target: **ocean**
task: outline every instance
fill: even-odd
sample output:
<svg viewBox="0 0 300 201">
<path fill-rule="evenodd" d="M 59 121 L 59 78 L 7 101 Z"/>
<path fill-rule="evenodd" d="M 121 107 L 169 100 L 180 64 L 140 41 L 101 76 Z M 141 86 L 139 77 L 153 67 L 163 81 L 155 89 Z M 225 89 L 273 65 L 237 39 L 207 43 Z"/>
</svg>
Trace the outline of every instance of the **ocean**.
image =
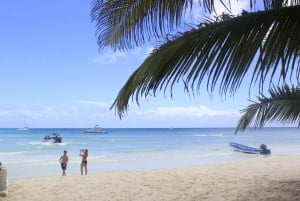
<svg viewBox="0 0 300 201">
<path fill-rule="evenodd" d="M 266 157 L 266 156 L 251 154 L 245 154 L 233 151 L 229 145 L 229 142 L 235 142 L 258 148 L 260 144 L 266 144 L 272 153 L 269 157 L 287 155 L 296 155 L 300 154 L 300 141 L 299 128 L 275 128 L 249 129 L 234 136 L 234 128 L 103 128 L 109 133 L 105 135 L 95 134 L 84 134 L 85 128 L 34 128 L 28 131 L 23 131 L 11 128 L 8 129 L 0 128 L 0 160 L 7 169 L 10 179 L 37 176 L 46 176 L 61 175 L 59 160 L 64 150 L 68 150 L 69 162 L 67 170 L 67 174 L 80 174 L 80 169 L 81 158 L 79 155 L 80 149 L 89 149 L 88 165 L 89 173 L 98 172 L 155 169 L 226 162 L 230 161 L 243 160 L 258 157 Z M 62 143 L 52 143 L 43 141 L 44 136 L 53 133 L 59 133 L 62 138 Z"/>
</svg>

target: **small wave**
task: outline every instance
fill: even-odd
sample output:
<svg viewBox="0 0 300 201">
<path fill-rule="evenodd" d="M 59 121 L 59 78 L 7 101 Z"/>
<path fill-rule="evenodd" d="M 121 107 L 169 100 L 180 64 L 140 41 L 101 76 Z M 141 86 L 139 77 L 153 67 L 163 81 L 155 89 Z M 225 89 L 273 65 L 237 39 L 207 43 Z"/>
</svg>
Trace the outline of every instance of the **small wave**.
<svg viewBox="0 0 300 201">
<path fill-rule="evenodd" d="M 199 137 L 207 137 L 209 135 L 201 134 L 196 134 L 192 136 Z"/>
<path fill-rule="evenodd" d="M 32 141 L 34 142 L 29 142 L 30 145 L 34 145 L 49 146 L 64 146 L 72 144 L 70 143 L 63 142 L 59 143 L 45 142 L 42 141 Z"/>
<path fill-rule="evenodd" d="M 223 134 L 210 134 L 212 135 L 204 134 L 196 134 L 192 136 L 199 137 L 223 137 Z"/>
<path fill-rule="evenodd" d="M 1 157 L 8 156 L 22 155 L 28 153 L 27 151 L 21 151 L 17 152 L 0 152 L 0 155 Z"/>
</svg>

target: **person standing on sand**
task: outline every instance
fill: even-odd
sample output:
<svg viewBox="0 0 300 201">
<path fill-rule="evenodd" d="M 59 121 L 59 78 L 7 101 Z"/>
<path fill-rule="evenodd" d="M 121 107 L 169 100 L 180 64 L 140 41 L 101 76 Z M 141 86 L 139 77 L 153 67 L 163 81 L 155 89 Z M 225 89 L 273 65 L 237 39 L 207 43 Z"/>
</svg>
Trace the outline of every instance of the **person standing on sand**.
<svg viewBox="0 0 300 201">
<path fill-rule="evenodd" d="M 61 165 L 62 171 L 63 171 L 62 176 L 66 176 L 66 171 L 65 173 L 67 166 L 68 160 L 67 151 L 65 150 L 63 155 L 61 156 L 59 160 Z"/>
<path fill-rule="evenodd" d="M 5 178 L 7 175 L 6 168 L 2 166 L 2 162 L 0 162 L 0 171 L 3 170 Z"/>
<path fill-rule="evenodd" d="M 80 153 L 81 158 L 82 156 L 81 168 L 80 166 L 81 171 L 81 175 L 83 175 L 83 169 L 85 169 L 85 175 L 87 175 L 87 161 L 88 153 L 88 149 L 84 149 L 86 150 L 81 150 Z"/>
</svg>

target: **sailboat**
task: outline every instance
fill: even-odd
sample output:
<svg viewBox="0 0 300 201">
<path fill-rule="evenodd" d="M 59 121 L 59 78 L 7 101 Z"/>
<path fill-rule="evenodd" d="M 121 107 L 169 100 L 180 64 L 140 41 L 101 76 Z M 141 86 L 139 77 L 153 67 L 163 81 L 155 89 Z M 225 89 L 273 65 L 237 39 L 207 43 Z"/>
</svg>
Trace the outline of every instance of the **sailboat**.
<svg viewBox="0 0 300 201">
<path fill-rule="evenodd" d="M 19 130 L 26 131 L 30 130 L 31 129 L 27 126 L 26 125 L 26 119 L 24 115 L 24 127 L 22 128 L 17 129 Z"/>
</svg>

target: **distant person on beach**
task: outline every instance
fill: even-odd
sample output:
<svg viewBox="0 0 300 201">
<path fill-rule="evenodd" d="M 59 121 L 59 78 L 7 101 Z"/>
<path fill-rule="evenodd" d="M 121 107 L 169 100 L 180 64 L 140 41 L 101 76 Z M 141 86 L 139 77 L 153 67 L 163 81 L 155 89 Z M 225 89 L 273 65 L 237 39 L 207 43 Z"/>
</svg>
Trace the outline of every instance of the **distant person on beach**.
<svg viewBox="0 0 300 201">
<path fill-rule="evenodd" d="M 62 176 L 66 176 L 66 171 L 65 173 L 67 166 L 68 160 L 67 151 L 65 150 L 63 155 L 61 156 L 59 160 L 61 164 L 62 172 L 63 170 Z"/>
<path fill-rule="evenodd" d="M 6 169 L 2 166 L 2 162 L 0 162 L 0 172 L 2 169 Z"/>
<path fill-rule="evenodd" d="M 6 168 L 2 166 L 2 164 L 0 161 L 0 196 L 3 197 L 1 196 L 6 196 L 8 191 L 8 181 Z M 0 199 L 1 201 L 1 197 Z"/>
<path fill-rule="evenodd" d="M 88 153 L 88 149 L 86 149 L 82 150 L 84 149 L 80 150 L 80 155 L 82 158 L 81 166 L 80 167 L 81 171 L 81 175 L 83 175 L 83 168 L 85 171 L 85 175 L 87 175 L 87 161 Z"/>
</svg>

